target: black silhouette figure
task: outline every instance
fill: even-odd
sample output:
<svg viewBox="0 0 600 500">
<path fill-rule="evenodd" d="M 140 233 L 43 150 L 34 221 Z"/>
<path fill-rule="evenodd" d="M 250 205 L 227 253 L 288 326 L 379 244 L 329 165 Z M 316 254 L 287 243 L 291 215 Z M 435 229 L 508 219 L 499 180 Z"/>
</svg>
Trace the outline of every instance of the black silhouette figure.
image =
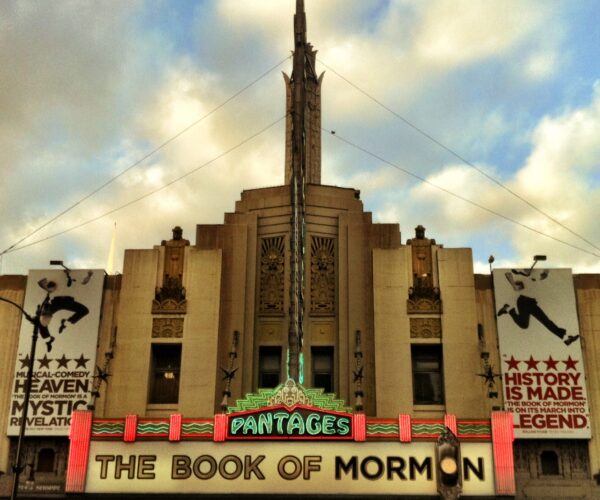
<svg viewBox="0 0 600 500">
<path fill-rule="evenodd" d="M 568 335 L 565 329 L 553 322 L 541 308 L 535 298 L 520 294 L 516 302 L 516 307 L 512 307 L 508 304 L 504 304 L 502 308 L 498 311 L 497 316 L 501 316 L 508 313 L 516 324 L 523 329 L 528 329 L 532 315 L 536 319 L 553 334 L 561 339 L 568 346 L 579 338 L 579 335 Z M 514 281 L 513 274 L 525 276 L 533 281 L 537 280 L 528 273 L 516 270 L 504 274 L 514 290 L 519 292 L 525 288 L 525 283 L 521 280 Z M 542 280 L 547 278 L 549 271 L 545 269 L 540 275 L 539 279 Z"/>
<path fill-rule="evenodd" d="M 77 302 L 72 296 L 58 296 L 51 299 L 49 303 L 50 312 L 53 314 L 62 310 L 74 312 L 70 317 L 62 319 L 59 329 L 59 335 L 63 332 L 67 326 L 67 322 L 73 324 L 77 323 L 81 319 L 89 313 L 89 309 L 84 305 Z M 39 325 L 39 332 L 41 337 L 46 340 L 46 345 L 48 352 L 51 352 L 53 343 L 55 339 L 50 333 L 47 326 Z"/>
</svg>

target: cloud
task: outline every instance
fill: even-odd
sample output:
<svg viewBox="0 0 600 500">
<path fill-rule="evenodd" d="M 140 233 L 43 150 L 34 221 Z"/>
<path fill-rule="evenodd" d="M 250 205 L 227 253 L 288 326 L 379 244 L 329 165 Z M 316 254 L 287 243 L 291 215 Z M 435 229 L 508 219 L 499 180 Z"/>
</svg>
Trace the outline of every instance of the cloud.
<svg viewBox="0 0 600 500">
<path fill-rule="evenodd" d="M 11 188 L 0 202 L 5 222 L 0 240 L 4 248 L 83 196 L 210 111 L 292 50 L 292 0 L 218 0 L 174 7 L 168 2 L 84 3 L 66 0 L 59 3 L 0 2 L 0 148 L 0 171 Z M 567 56 L 560 5 L 525 0 L 515 3 L 432 0 L 396 0 L 368 2 L 353 0 L 306 0 L 309 39 L 319 51 L 318 57 L 360 87 L 533 200 L 580 231 L 594 231 L 594 211 L 582 201 L 598 205 L 598 186 L 587 182 L 597 171 L 598 91 L 590 105 L 571 110 L 559 97 L 543 100 Z M 114 220 L 118 228 L 116 256 L 121 259 L 124 248 L 150 248 L 169 236 L 171 227 L 179 223 L 192 241 L 196 223 L 222 223 L 224 212 L 232 212 L 241 190 L 283 183 L 284 123 L 280 123 L 245 145 L 159 193 L 85 227 L 4 258 L 4 269 L 25 270 L 47 265 L 48 256 L 105 266 Z M 487 214 L 444 195 L 328 136 L 323 137 L 323 182 L 361 189 L 365 210 L 374 212 L 374 221 L 401 222 L 404 228 L 424 223 L 438 240 L 454 246 L 478 245 L 499 248 L 521 260 L 538 251 L 539 240 Z M 38 235 L 48 236 L 124 204 L 210 161 L 284 114 L 284 85 L 277 70 Z M 323 89 L 323 125 L 393 162 L 489 206 L 566 237 L 465 166 L 386 112 L 327 69 Z M 588 270 L 591 260 L 556 250 L 561 260 Z M 166 22 L 178 7 L 186 17 L 184 25 Z M 279 69 L 290 72 L 289 61 Z"/>
<path fill-rule="evenodd" d="M 505 184 L 511 189 L 574 231 L 600 246 L 600 233 L 596 219 L 600 203 L 600 191 L 597 185 L 589 184 L 589 171 L 598 171 L 600 154 L 600 93 L 597 87 L 589 106 L 567 111 L 560 115 L 544 117 L 532 133 L 530 154 L 524 163 Z M 534 254 L 547 253 L 552 266 L 576 267 L 581 271 L 599 271 L 598 258 L 509 223 L 425 184 L 419 184 L 411 190 L 411 203 L 422 209 L 421 200 L 427 199 L 428 218 L 435 221 L 436 228 L 452 227 L 453 239 L 465 241 L 489 237 L 491 242 L 501 234 L 514 250 L 513 265 L 529 261 Z M 428 177 L 428 181 L 556 238 L 596 253 L 600 252 L 493 184 L 466 165 L 449 165 Z M 492 176 L 498 178 L 498 173 L 486 168 Z M 490 245 L 490 253 L 494 253 L 494 246 Z"/>
</svg>

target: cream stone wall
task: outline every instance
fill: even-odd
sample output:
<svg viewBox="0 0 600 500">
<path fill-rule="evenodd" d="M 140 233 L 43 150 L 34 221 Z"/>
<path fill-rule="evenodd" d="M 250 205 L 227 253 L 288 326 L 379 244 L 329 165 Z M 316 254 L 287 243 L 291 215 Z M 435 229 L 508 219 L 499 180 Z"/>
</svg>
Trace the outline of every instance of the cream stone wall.
<svg viewBox="0 0 600 500">
<path fill-rule="evenodd" d="M 370 213 L 354 212 L 339 215 L 339 244 L 338 257 L 339 267 L 338 278 L 339 282 L 338 291 L 339 322 L 337 348 L 339 365 L 338 396 L 345 400 L 351 405 L 354 401 L 355 384 L 353 378 L 353 371 L 356 367 L 354 355 L 356 330 L 360 330 L 364 364 L 363 397 L 364 411 L 369 415 L 374 415 L 376 392 L 373 358 L 374 343 L 372 322 L 373 308 L 371 248 L 369 244 L 371 219 Z"/>
<path fill-rule="evenodd" d="M 215 405 L 214 389 L 220 381 L 217 377 L 217 350 L 220 307 L 219 295 L 221 284 L 221 266 L 222 256 L 220 250 L 201 250 L 189 246 L 186 250 L 184 277 L 188 307 L 184 322 L 184 331 L 182 341 L 182 361 L 178 411 L 184 415 L 199 417 L 209 417 L 213 414 Z"/>
<path fill-rule="evenodd" d="M 410 329 L 406 303 L 412 270 L 411 265 L 411 248 L 405 246 L 394 250 L 373 249 L 373 275 L 375 374 L 377 395 L 376 400 L 376 415 L 380 418 L 396 418 L 399 413 L 412 413 L 413 401 Z"/>
<path fill-rule="evenodd" d="M 492 279 L 491 275 L 475 275 L 475 300 L 477 312 L 477 321 L 481 326 L 481 330 L 482 338 L 479 342 L 479 346 L 480 352 L 489 352 L 489 357 L 488 364 L 492 369 L 493 373 L 499 375 L 502 369 L 497 337 L 497 328 L 494 293 L 492 286 Z M 502 408 L 504 402 L 502 387 L 502 380 L 500 376 L 494 379 L 495 386 L 495 390 L 498 394 L 497 398 L 488 398 L 486 393 L 482 402 L 486 407 L 485 413 L 488 414 L 492 411 Z M 482 374 L 484 366 L 483 362 L 480 365 Z"/>
<path fill-rule="evenodd" d="M 586 373 L 586 381 L 591 415 L 592 435 L 589 446 L 590 458 L 590 467 L 592 474 L 600 473 L 600 420 L 598 416 L 600 411 L 600 284 L 600 275 L 580 275 L 574 277 L 579 323 Z"/>
<path fill-rule="evenodd" d="M 9 456 L 9 448 L 10 440 L 6 435 L 6 431 L 10 414 L 10 406 L 12 391 L 12 386 L 21 324 L 23 320 L 22 313 L 15 307 L 7 303 L 0 302 L 0 373 L 4 382 L 0 384 L 0 471 L 7 474 L 11 466 Z M 0 276 L 0 296 L 12 301 L 21 306 L 23 305 L 27 278 L 23 276 Z M 32 315 L 36 311 L 26 311 Z"/>
<path fill-rule="evenodd" d="M 117 325 L 117 318 L 120 302 L 121 281 L 122 275 L 105 276 L 101 310 L 101 318 L 98 336 L 98 345 L 96 355 L 96 365 L 111 374 L 113 368 L 114 344 L 118 330 Z M 95 416 L 104 417 L 107 399 L 109 378 L 107 382 L 94 381 L 100 394 L 94 401 L 94 406 Z"/>
<path fill-rule="evenodd" d="M 111 372 L 108 385 L 105 410 L 105 416 L 114 417 L 130 414 L 144 415 L 146 411 L 150 358 L 152 322 L 151 306 L 155 291 L 160 252 L 155 250 L 125 250 L 122 285 L 120 297 L 121 303 L 117 317 L 117 333 Z"/>
<path fill-rule="evenodd" d="M 489 415 L 485 401 L 487 397 L 483 380 L 476 373 L 481 373 L 479 345 L 477 331 L 477 315 L 471 250 L 466 248 L 448 249 L 439 247 L 437 255 L 440 291 L 443 305 L 442 324 L 442 333 L 446 413 L 460 415 L 464 418 L 485 418 Z"/>
<path fill-rule="evenodd" d="M 183 318 L 183 338 L 152 338 L 152 323 L 154 317 L 164 317 L 169 315 L 152 315 L 151 310 L 162 253 L 160 249 L 126 251 L 123 279 L 120 297 L 121 306 L 116 317 L 117 336 L 110 369 L 112 375 L 109 379 L 106 402 L 98 411 L 107 416 L 134 414 L 149 416 L 164 416 L 177 411 L 192 416 L 209 416 L 214 414 L 216 377 L 217 371 L 216 359 L 220 305 L 221 271 L 221 250 L 202 250 L 186 246 L 183 277 L 183 285 L 186 289 L 187 314 L 177 316 Z M 152 343 L 182 343 L 181 374 L 178 404 L 166 405 L 147 405 Z M 103 332 L 100 344 L 109 349 L 110 332 Z"/>
</svg>

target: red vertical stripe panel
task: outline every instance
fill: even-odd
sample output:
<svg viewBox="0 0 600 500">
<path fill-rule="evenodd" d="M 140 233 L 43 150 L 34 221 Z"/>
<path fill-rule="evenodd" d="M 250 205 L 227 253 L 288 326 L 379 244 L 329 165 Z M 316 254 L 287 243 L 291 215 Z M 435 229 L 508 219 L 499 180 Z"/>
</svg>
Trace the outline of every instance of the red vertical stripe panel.
<svg viewBox="0 0 600 500">
<path fill-rule="evenodd" d="M 129 415 L 125 417 L 124 441 L 127 442 L 135 442 L 136 438 L 137 430 L 137 422 L 138 418 L 137 415 Z"/>
<path fill-rule="evenodd" d="M 71 418 L 71 424 L 69 436 L 70 442 L 69 454 L 65 488 L 67 493 L 83 493 L 85 489 L 85 483 L 89 456 L 89 452 L 92 424 L 92 411 L 73 411 Z"/>
<path fill-rule="evenodd" d="M 496 484 L 496 493 L 499 495 L 515 495 L 516 491 L 514 465 L 513 444 L 514 438 L 513 417 L 511 412 L 492 412 L 492 438 Z"/>
<path fill-rule="evenodd" d="M 169 441 L 175 442 L 181 440 L 182 418 L 181 414 L 170 414 L 169 437 Z"/>
<path fill-rule="evenodd" d="M 354 439 L 354 441 L 361 442 L 366 441 L 366 415 L 363 413 L 357 413 L 353 415 Z"/>
<path fill-rule="evenodd" d="M 400 414 L 398 418 L 399 432 L 399 438 L 400 442 L 405 442 L 407 443 L 412 441 L 412 429 L 411 416 L 407 414 Z"/>
<path fill-rule="evenodd" d="M 450 414 L 446 414 L 444 417 L 444 425 L 452 431 L 455 436 L 459 435 L 458 434 L 457 420 L 455 415 Z"/>
<path fill-rule="evenodd" d="M 213 441 L 217 442 L 221 442 L 225 441 L 227 433 L 227 427 L 228 421 L 227 414 L 221 413 L 219 414 L 215 414 L 213 436 Z"/>
</svg>

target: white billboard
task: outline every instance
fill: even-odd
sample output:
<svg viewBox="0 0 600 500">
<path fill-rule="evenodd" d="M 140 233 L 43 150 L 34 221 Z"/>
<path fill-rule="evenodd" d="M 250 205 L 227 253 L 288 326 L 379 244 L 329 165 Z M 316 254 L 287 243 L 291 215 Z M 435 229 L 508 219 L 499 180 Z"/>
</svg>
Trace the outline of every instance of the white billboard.
<svg viewBox="0 0 600 500">
<path fill-rule="evenodd" d="M 580 339 L 572 274 L 570 269 L 496 269 L 493 273 L 498 331 L 502 369 L 505 409 L 514 413 L 515 437 L 520 438 L 590 438 L 591 434 L 583 358 Z"/>
<path fill-rule="evenodd" d="M 29 273 L 23 309 L 33 317 L 38 306 L 42 304 L 48 294 L 48 306 L 53 315 L 49 327 L 40 327 L 36 351 L 33 361 L 33 378 L 28 412 L 26 433 L 30 436 L 61 436 L 69 433 L 71 411 L 85 408 L 90 400 L 96 359 L 96 351 L 104 277 L 104 270 L 79 270 L 75 271 L 47 270 L 33 270 Z M 21 326 L 7 433 L 11 436 L 18 435 L 24 402 L 27 372 L 32 341 L 33 325 L 23 317 Z"/>
</svg>

